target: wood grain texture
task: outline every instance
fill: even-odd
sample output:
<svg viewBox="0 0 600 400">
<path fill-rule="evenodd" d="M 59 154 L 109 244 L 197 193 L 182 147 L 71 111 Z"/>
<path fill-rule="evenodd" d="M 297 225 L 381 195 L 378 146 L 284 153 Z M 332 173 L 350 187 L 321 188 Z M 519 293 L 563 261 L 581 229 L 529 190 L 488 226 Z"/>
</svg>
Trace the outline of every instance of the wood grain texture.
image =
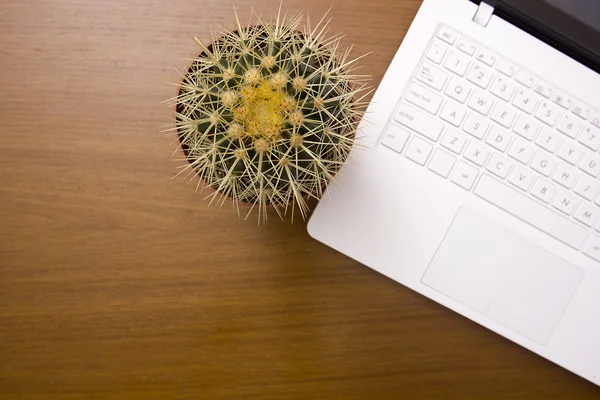
<svg viewBox="0 0 600 400">
<path fill-rule="evenodd" d="M 175 94 L 175 89 L 165 83 L 179 79 L 173 67 L 185 69 L 188 57 L 199 51 L 187 34 L 208 39 L 211 25 L 232 26 L 232 4 L 218 0 L 0 0 L 0 399 L 395 399 L 578 399 L 600 397 L 598 388 L 310 239 L 303 223 L 271 219 L 266 227 L 238 220 L 233 208 L 210 208 L 190 186 L 175 178 L 176 165 L 169 159 L 176 145 L 158 130 L 172 123 L 172 110 L 160 103 Z M 373 51 L 363 64 L 378 84 L 418 8 L 419 0 L 285 0 L 288 10 L 306 10 L 318 18 L 333 4 L 332 31 L 346 32 L 346 44 L 355 43 L 355 55 Z M 277 9 L 278 0 L 256 0 L 255 7 L 266 14 Z M 249 17 L 251 3 L 241 0 L 236 4 L 243 18 Z"/>
</svg>

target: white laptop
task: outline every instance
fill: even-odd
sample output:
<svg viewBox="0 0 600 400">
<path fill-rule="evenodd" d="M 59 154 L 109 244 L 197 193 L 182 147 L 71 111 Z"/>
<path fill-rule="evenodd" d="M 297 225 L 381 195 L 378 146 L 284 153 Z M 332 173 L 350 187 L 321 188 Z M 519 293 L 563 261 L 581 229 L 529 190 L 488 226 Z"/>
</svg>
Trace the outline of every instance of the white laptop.
<svg viewBox="0 0 600 400">
<path fill-rule="evenodd" d="M 425 0 L 378 89 L 359 129 L 371 150 L 355 149 L 316 209 L 307 227 L 312 237 L 600 386 L 600 73 L 600 2 L 589 0 L 496 0 L 493 5 L 466 0 Z"/>
</svg>

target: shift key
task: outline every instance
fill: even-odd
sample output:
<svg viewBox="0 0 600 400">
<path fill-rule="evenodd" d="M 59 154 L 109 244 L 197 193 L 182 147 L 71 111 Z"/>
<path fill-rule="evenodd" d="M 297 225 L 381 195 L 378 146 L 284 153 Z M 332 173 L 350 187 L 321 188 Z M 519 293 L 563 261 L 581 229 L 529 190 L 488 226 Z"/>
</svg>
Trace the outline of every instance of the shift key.
<svg viewBox="0 0 600 400">
<path fill-rule="evenodd" d="M 395 116 L 394 119 L 401 124 L 422 135 L 434 141 L 437 141 L 443 130 L 444 124 L 438 120 L 427 115 L 406 104 L 401 103 Z"/>
</svg>

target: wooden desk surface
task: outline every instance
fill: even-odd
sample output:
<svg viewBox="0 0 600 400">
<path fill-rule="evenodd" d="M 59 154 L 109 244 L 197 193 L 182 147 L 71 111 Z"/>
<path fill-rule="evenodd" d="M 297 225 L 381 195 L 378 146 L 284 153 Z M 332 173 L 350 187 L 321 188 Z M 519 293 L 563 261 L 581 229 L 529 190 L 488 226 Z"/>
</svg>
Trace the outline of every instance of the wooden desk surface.
<svg viewBox="0 0 600 400">
<path fill-rule="evenodd" d="M 0 399 L 406 399 L 562 399 L 599 398 L 600 389 L 310 239 L 303 223 L 281 222 L 273 218 L 266 227 L 238 220 L 233 208 L 210 208 L 190 185 L 172 179 L 176 166 L 169 158 L 176 145 L 158 130 L 171 123 L 172 111 L 161 103 L 176 91 L 164 82 L 178 80 L 174 67 L 185 69 L 185 58 L 199 51 L 187 33 L 208 39 L 209 28 L 217 23 L 232 26 L 232 5 L 221 0 L 2 0 L 0 6 Z M 356 43 L 356 55 L 374 51 L 362 64 L 378 84 L 418 8 L 420 0 L 285 0 L 288 10 L 307 9 L 318 18 L 333 4 L 333 30 L 347 33 L 347 43 Z M 257 9 L 266 13 L 277 8 L 279 0 L 257 0 Z M 249 16 L 250 2 L 238 0 L 239 15 Z"/>
</svg>

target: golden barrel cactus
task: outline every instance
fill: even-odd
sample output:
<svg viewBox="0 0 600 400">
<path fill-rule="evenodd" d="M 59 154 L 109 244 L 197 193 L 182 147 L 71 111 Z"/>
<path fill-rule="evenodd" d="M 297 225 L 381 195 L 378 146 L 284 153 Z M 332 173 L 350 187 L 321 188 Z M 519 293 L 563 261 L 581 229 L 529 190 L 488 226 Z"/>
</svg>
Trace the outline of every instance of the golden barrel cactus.
<svg viewBox="0 0 600 400">
<path fill-rule="evenodd" d="M 350 59 L 349 51 L 339 52 L 341 35 L 327 36 L 328 22 L 324 18 L 312 29 L 308 18 L 303 30 L 298 30 L 303 17 L 297 14 L 289 18 L 278 15 L 275 24 L 262 23 L 259 17 L 254 25 L 242 26 L 236 14 L 237 29 L 216 37 L 207 45 L 195 38 L 201 50 L 180 82 L 178 94 L 174 99 L 176 110 L 176 131 L 186 162 L 182 170 L 199 176 L 198 186 L 212 187 L 211 198 L 221 204 L 230 198 L 239 210 L 239 202 L 250 205 L 247 216 L 254 207 L 258 207 L 259 222 L 266 220 L 269 205 L 282 217 L 297 206 L 304 218 L 308 211 L 307 198 L 320 198 L 325 187 L 346 160 L 355 140 L 357 125 L 364 112 L 365 77 L 355 74 L 357 59 Z"/>
</svg>

